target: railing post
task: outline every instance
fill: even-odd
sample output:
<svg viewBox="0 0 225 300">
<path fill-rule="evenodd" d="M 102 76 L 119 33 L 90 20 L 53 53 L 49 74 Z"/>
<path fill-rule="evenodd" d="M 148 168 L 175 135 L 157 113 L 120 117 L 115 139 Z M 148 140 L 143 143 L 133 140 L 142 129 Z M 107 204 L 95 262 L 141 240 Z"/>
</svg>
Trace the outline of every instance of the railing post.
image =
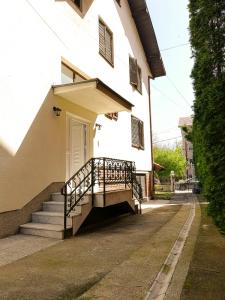
<svg viewBox="0 0 225 300">
<path fill-rule="evenodd" d="M 141 207 L 142 203 L 142 199 L 141 198 L 139 202 L 140 206 L 140 214 L 142 214 L 142 205 Z"/>
<path fill-rule="evenodd" d="M 127 183 L 126 185 L 127 177 L 127 163 L 125 160 L 125 179 L 124 177 L 125 185 L 125 190 L 126 188 Z"/>
<path fill-rule="evenodd" d="M 131 169 L 131 180 L 132 194 L 132 199 L 134 196 L 134 191 L 133 182 L 133 178 L 134 174 L 132 168 Z"/>
<path fill-rule="evenodd" d="M 105 186 L 105 156 L 103 159 L 103 193 L 104 207 L 105 207 L 106 198 L 105 191 L 106 193 Z"/>
<path fill-rule="evenodd" d="M 66 237 L 67 221 L 67 188 L 65 185 L 64 190 L 64 240 Z"/>
<path fill-rule="evenodd" d="M 95 179 L 95 175 L 94 162 L 94 158 L 92 158 L 91 167 L 91 179 L 92 193 L 92 207 L 94 204 L 94 191 Z"/>
</svg>

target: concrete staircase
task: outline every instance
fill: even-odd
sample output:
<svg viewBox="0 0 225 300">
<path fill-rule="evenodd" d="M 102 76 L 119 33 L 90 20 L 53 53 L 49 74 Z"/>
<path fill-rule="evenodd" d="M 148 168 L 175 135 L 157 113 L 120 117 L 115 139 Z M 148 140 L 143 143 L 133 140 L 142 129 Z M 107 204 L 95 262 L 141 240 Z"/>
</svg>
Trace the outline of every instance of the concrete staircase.
<svg viewBox="0 0 225 300">
<path fill-rule="evenodd" d="M 24 224 L 20 226 L 20 233 L 25 234 L 34 235 L 59 239 L 64 239 L 64 196 L 59 193 L 53 193 L 51 196 L 51 201 L 44 202 L 42 211 L 32 213 L 32 222 Z M 75 234 L 89 213 L 92 207 L 91 196 L 87 195 L 76 207 L 75 211 L 73 211 L 67 219 L 67 230 L 71 230 Z"/>
</svg>

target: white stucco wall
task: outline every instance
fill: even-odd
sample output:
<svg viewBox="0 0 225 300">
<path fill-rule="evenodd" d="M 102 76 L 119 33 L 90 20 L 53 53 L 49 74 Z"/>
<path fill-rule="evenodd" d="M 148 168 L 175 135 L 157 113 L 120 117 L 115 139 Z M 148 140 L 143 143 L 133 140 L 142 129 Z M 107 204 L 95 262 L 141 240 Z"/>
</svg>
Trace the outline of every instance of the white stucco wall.
<svg viewBox="0 0 225 300">
<path fill-rule="evenodd" d="M 149 70 L 144 53 L 127 2 L 123 0 L 120 8 L 115 1 L 94 0 L 91 4 L 83 19 L 66 1 L 44 0 L 21 0 L 19 1 L 5 1 L 0 4 L 0 35 L 1 39 L 0 58 L 1 69 L 0 74 L 0 163 L 0 211 L 10 210 L 20 208 L 52 181 L 65 181 L 65 139 L 66 133 L 64 116 L 60 121 L 53 118 L 51 108 L 58 103 L 64 105 L 55 97 L 49 96 L 52 84 L 60 83 L 61 77 L 61 60 L 65 59 L 90 78 L 98 77 L 118 93 L 135 105 L 132 114 L 145 122 L 145 151 L 139 150 L 131 147 L 131 129 L 130 114 L 125 112 L 119 114 L 119 118 L 117 122 L 109 120 L 103 116 L 98 116 L 97 122 L 102 124 L 102 131 L 97 131 L 94 142 L 94 156 L 101 156 L 115 157 L 136 161 L 137 169 L 151 171 L 148 94 L 147 90 Z M 114 67 L 110 66 L 98 53 L 98 20 L 100 16 L 113 32 L 114 42 Z M 129 54 L 137 58 L 138 63 L 142 70 L 142 95 L 129 84 Z M 69 110 L 75 114 L 84 116 L 95 123 L 95 116 L 76 107 L 65 104 L 65 109 Z M 10 195 L 8 191 L 12 185 L 14 189 Z M 38 130 L 32 131 L 36 124 L 38 124 Z M 35 149 L 31 142 L 35 138 Z M 24 189 L 24 182 L 29 185 Z M 46 171 L 46 161 L 49 165 Z"/>
</svg>

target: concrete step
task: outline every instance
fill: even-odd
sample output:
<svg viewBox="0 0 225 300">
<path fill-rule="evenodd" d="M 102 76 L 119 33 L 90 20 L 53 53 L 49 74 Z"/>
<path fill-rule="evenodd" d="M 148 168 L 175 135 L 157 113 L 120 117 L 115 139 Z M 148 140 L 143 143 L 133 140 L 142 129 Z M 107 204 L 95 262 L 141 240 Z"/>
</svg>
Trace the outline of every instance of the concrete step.
<svg viewBox="0 0 225 300">
<path fill-rule="evenodd" d="M 38 211 L 40 212 L 38 212 L 32 213 L 32 222 L 35 223 L 56 224 L 54 225 L 64 225 L 64 213 L 60 212 Z M 67 219 L 67 223 L 68 225 L 72 225 L 72 216 L 78 215 L 81 213 L 77 211 L 71 213 L 71 217 L 68 217 Z"/>
<path fill-rule="evenodd" d="M 55 202 L 64 202 L 65 198 L 64 199 L 64 195 L 63 195 L 59 192 L 55 193 L 52 193 L 51 196 L 51 200 Z M 89 194 L 85 195 L 79 204 L 80 206 L 80 204 L 84 204 L 88 203 L 91 197 L 91 196 L 92 195 Z M 69 197 L 68 198 L 69 200 Z"/>
<path fill-rule="evenodd" d="M 49 202 L 44 202 L 43 205 L 43 211 L 54 212 L 62 212 L 63 214 L 64 210 L 64 202 L 54 201 L 47 201 Z M 81 213 L 81 207 L 79 204 L 75 209 L 75 213 L 77 214 Z"/>
<path fill-rule="evenodd" d="M 63 239 L 64 237 L 64 227 L 61 225 L 46 224 L 36 223 L 27 223 L 20 226 L 20 232 L 23 234 L 33 235 L 47 237 L 58 239 Z M 70 226 L 68 226 L 68 229 L 72 227 Z"/>
<path fill-rule="evenodd" d="M 55 192 L 57 193 L 52 193 L 51 196 L 51 200 L 54 201 L 64 202 L 64 195 L 63 195 L 59 192 Z"/>
</svg>

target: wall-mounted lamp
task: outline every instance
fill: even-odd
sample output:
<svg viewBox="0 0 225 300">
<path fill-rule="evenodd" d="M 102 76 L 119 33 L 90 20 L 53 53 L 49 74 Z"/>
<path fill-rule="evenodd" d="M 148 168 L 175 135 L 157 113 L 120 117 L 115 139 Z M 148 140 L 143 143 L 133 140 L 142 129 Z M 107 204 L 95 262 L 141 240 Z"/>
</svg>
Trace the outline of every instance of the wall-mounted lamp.
<svg viewBox="0 0 225 300">
<path fill-rule="evenodd" d="M 58 107 L 55 107 L 54 105 L 53 110 L 56 116 L 60 116 L 62 110 Z"/>
<path fill-rule="evenodd" d="M 102 126 L 101 124 L 97 123 L 95 125 L 95 129 L 100 130 L 101 130 Z"/>
</svg>

